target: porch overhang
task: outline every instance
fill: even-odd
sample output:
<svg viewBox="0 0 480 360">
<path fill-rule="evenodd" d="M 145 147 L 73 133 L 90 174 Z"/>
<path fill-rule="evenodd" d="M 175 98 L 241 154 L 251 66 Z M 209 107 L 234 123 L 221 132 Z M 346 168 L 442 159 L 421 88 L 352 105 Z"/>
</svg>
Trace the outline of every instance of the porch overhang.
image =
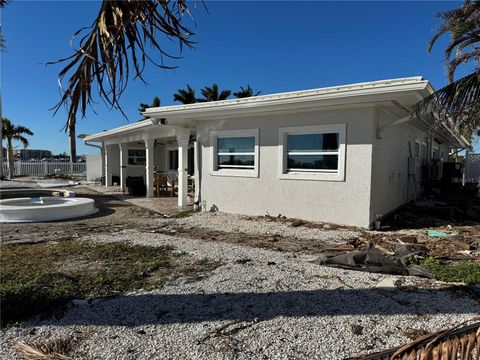
<svg viewBox="0 0 480 360">
<path fill-rule="evenodd" d="M 171 137 L 175 137 L 191 130 L 184 126 L 169 125 L 163 124 L 157 119 L 145 119 L 133 124 L 126 125 L 96 134 L 86 136 L 83 140 L 86 142 L 101 142 L 106 145 L 140 141 L 144 141 L 146 139 L 154 139 Z"/>
</svg>

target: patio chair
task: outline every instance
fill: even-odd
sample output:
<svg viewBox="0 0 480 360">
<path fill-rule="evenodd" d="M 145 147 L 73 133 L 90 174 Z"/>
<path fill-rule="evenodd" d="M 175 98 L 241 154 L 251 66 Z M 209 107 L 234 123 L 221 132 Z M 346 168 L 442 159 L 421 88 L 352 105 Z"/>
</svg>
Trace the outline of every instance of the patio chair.
<svg viewBox="0 0 480 360">
<path fill-rule="evenodd" d="M 159 197 L 162 192 L 166 192 L 168 193 L 170 191 L 172 198 L 174 194 L 174 187 L 173 182 L 169 176 L 166 172 L 159 172 L 154 174 L 154 196 Z"/>
<path fill-rule="evenodd" d="M 188 194 L 189 192 L 192 196 L 193 197 L 195 193 L 195 180 L 193 176 L 189 176 L 188 179 Z"/>
</svg>

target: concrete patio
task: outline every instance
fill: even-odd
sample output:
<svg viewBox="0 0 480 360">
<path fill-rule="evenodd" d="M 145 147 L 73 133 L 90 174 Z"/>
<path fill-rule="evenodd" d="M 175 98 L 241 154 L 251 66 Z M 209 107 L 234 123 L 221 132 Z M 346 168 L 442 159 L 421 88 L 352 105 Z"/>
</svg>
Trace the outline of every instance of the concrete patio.
<svg viewBox="0 0 480 360">
<path fill-rule="evenodd" d="M 125 201 L 131 204 L 165 215 L 172 215 L 191 210 L 193 210 L 193 200 L 189 195 L 187 198 L 187 205 L 182 207 L 178 207 L 178 201 L 176 196 L 172 197 L 167 195 L 159 197 L 151 197 L 133 196 L 126 193 L 123 193 L 121 187 L 117 186 L 112 186 L 108 187 L 102 186 L 90 186 L 89 188 L 96 192 L 103 194 L 112 196 L 119 200 Z"/>
</svg>

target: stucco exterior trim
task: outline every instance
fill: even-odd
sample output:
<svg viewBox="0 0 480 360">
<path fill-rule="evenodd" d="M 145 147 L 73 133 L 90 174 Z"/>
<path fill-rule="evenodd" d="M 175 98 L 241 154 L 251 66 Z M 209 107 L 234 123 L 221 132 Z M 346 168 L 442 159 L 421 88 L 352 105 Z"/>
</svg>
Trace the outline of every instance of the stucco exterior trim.
<svg viewBox="0 0 480 360">
<path fill-rule="evenodd" d="M 259 152 L 259 128 L 255 129 L 224 130 L 210 131 L 210 145 L 211 153 L 209 157 L 210 169 L 210 174 L 213 176 L 242 177 L 259 177 L 259 163 L 260 159 Z M 254 169 L 218 169 L 217 164 L 217 140 L 219 136 L 226 137 L 238 137 L 251 136 L 255 138 L 254 157 Z"/>
<path fill-rule="evenodd" d="M 345 181 L 345 164 L 346 142 L 346 124 L 327 124 L 325 125 L 320 125 L 293 127 L 285 127 L 279 128 L 278 143 L 278 175 L 279 179 L 288 180 L 301 180 L 324 181 Z M 288 172 L 286 168 L 287 162 L 287 155 L 285 147 L 286 141 L 286 136 L 292 134 L 298 135 L 302 134 L 323 133 L 336 133 L 339 132 L 338 170 L 334 172 L 321 172 L 321 171 L 312 173 L 306 172 L 298 172 L 294 171 Z"/>
</svg>

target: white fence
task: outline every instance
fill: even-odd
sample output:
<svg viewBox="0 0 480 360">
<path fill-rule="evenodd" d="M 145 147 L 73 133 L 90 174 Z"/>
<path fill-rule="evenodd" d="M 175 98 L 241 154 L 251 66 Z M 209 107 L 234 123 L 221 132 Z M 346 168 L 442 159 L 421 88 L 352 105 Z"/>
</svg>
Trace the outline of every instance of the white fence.
<svg viewBox="0 0 480 360">
<path fill-rule="evenodd" d="M 102 167 L 102 160 L 100 155 L 96 155 L 86 154 L 87 172 L 87 181 L 94 181 L 97 179 L 102 177 L 103 170 Z"/>
<path fill-rule="evenodd" d="M 469 153 L 467 152 L 465 160 L 465 167 L 464 180 L 466 184 L 469 183 L 478 183 L 480 178 L 480 153 Z"/>
<path fill-rule="evenodd" d="M 16 161 L 14 164 L 14 176 L 43 176 L 55 174 L 64 174 L 79 175 L 85 172 L 87 167 L 86 163 L 55 162 L 22 162 Z M 3 167 L 4 175 L 8 177 L 8 166 L 7 161 L 3 161 Z"/>
</svg>

